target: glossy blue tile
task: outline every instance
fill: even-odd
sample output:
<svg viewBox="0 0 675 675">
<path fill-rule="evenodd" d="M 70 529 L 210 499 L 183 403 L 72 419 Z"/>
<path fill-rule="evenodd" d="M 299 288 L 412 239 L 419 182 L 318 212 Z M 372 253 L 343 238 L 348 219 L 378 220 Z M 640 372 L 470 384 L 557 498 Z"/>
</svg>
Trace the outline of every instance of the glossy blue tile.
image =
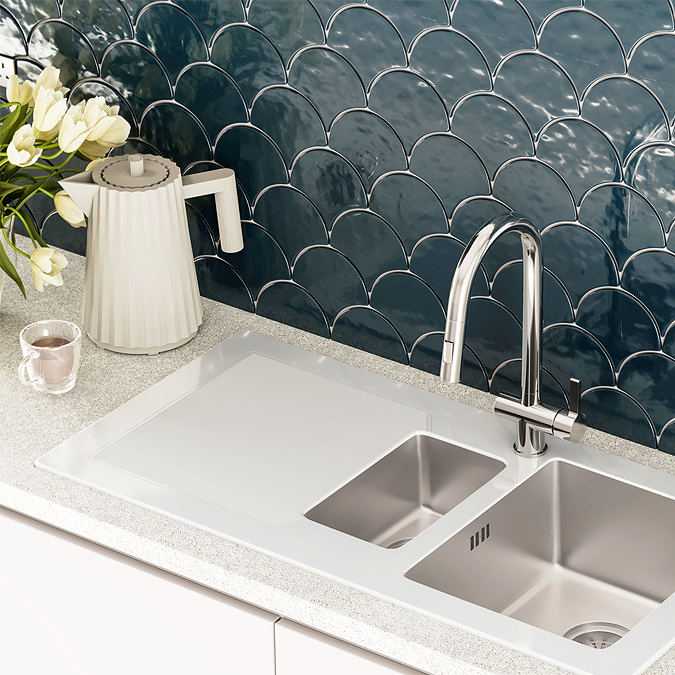
<svg viewBox="0 0 675 675">
<path fill-rule="evenodd" d="M 402 339 L 391 322 L 378 312 L 370 307 L 350 307 L 340 313 L 334 323 L 331 336 L 334 340 L 371 353 L 375 353 L 391 360 L 404 364 L 408 364 L 408 354 Z"/>
<path fill-rule="evenodd" d="M 445 323 L 445 314 L 441 302 L 429 286 L 416 276 L 408 272 L 393 271 L 383 276 L 374 284 L 371 294 L 370 305 L 384 315 L 396 328 L 405 341 L 406 347 L 409 351 L 417 339 L 427 333 L 443 330 Z"/>
<path fill-rule="evenodd" d="M 408 263 L 403 243 L 391 226 L 378 215 L 366 210 L 351 210 L 338 217 L 331 232 L 330 243 L 353 263 L 365 281 L 369 290 L 377 278 L 391 270 L 407 270 Z"/>
<path fill-rule="evenodd" d="M 652 448 L 657 448 L 655 431 L 651 422 L 645 411 L 634 399 L 624 392 L 613 388 L 599 387 L 583 393 L 581 401 L 581 411 L 586 417 L 586 424 L 607 433 L 630 439 L 636 442 Z"/>
<path fill-rule="evenodd" d="M 374 81 L 369 96 L 369 107 L 383 117 L 394 129 L 402 140 L 408 155 L 417 141 L 427 134 L 435 132 L 445 132 L 449 130 L 449 118 L 443 103 L 437 92 L 418 75 L 404 70 L 394 70 L 386 73 Z"/>
<path fill-rule="evenodd" d="M 368 5 L 376 9 L 387 17 L 396 27 L 402 36 L 407 47 L 409 47 L 416 37 L 424 31 L 437 26 L 448 26 L 450 22 L 448 11 L 444 0 L 368 0 Z"/>
<path fill-rule="evenodd" d="M 576 307 L 583 296 L 592 289 L 605 286 L 617 286 L 619 282 L 618 270 L 609 251 L 597 236 L 590 231 L 572 224 L 563 223 L 547 230 L 542 237 L 545 266 L 561 280 L 571 298 L 573 305 Z"/>
<path fill-rule="evenodd" d="M 248 122 L 248 111 L 244 100 L 238 88 L 230 76 L 211 65 L 205 64 L 194 64 L 185 69 L 179 77 L 176 83 L 174 98 L 178 102 L 185 106 L 201 121 L 209 135 L 210 139 L 213 145 L 222 129 L 232 124 Z"/>
<path fill-rule="evenodd" d="M 606 136 L 596 127 L 581 119 L 561 119 L 555 121 L 543 130 L 538 140 L 536 153 L 537 158 L 545 162 L 561 175 L 574 195 L 575 203 L 579 204 L 584 195 L 597 184 L 622 180 L 621 164 L 616 150 Z"/>
<path fill-rule="evenodd" d="M 218 252 L 213 232 L 205 219 L 194 206 L 186 202 L 186 209 L 188 220 L 188 226 L 193 256 L 196 258 L 202 256 L 215 256 Z"/>
<path fill-rule="evenodd" d="M 209 44 L 220 28 L 229 24 L 244 22 L 246 17 L 242 0 L 219 0 L 215 2 L 208 0 L 173 0 L 174 3 L 186 11 L 200 28 Z"/>
<path fill-rule="evenodd" d="M 328 26 L 333 16 L 346 4 L 344 0 L 308 0 L 314 7 L 321 19 L 324 26 Z M 366 4 L 366 0 L 354 0 L 349 3 L 352 4 Z"/>
<path fill-rule="evenodd" d="M 27 53 L 27 49 L 26 40 L 16 19 L 4 8 L 0 6 L 0 33 L 3 37 L 3 48 L 9 54 L 13 54 L 18 55 Z"/>
<path fill-rule="evenodd" d="M 390 68 L 407 66 L 407 58 L 405 46 L 401 37 L 392 23 L 380 13 L 370 8 L 349 5 L 333 16 L 328 32 L 327 44 L 346 58 L 353 66 L 367 89 L 374 78 L 380 73 Z"/>
<path fill-rule="evenodd" d="M 378 177 L 388 172 L 407 169 L 407 160 L 405 151 L 400 138 L 389 124 L 373 112 L 361 110 L 352 110 L 340 115 L 334 121 L 330 130 L 330 147 L 338 152 L 350 162 L 357 170 L 368 192 Z"/>
<path fill-rule="evenodd" d="M 300 329 L 326 338 L 330 338 L 330 330 L 326 317 L 316 301 L 308 292 L 298 285 L 289 281 L 275 281 L 262 290 L 256 302 L 256 313 L 267 318 L 296 327 Z"/>
<path fill-rule="evenodd" d="M 448 229 L 447 215 L 438 197 L 425 182 L 408 173 L 393 173 L 385 176 L 374 185 L 370 198 L 370 209 L 385 219 L 403 241 L 406 250 L 409 254 L 418 240 L 431 233 L 447 233 Z"/>
<path fill-rule="evenodd" d="M 324 42 L 324 31 L 319 15 L 311 3 L 305 1 L 283 2 L 276 0 L 250 0 L 248 8 L 248 22 L 259 29 L 271 40 L 281 54 L 286 64 L 295 52 L 307 45 Z"/>
<path fill-rule="evenodd" d="M 534 158 L 520 158 L 507 164 L 501 168 L 495 178 L 492 194 L 496 198 L 508 205 L 512 210 L 523 214 L 532 220 L 540 230 L 553 223 L 576 218 L 576 210 L 573 196 L 567 184 L 546 164 Z"/>
<path fill-rule="evenodd" d="M 247 125 L 235 125 L 225 130 L 219 138 L 215 148 L 214 157 L 221 165 L 233 169 L 239 182 L 242 186 L 251 205 L 263 189 L 269 185 L 288 182 L 288 172 L 283 158 L 276 145 L 262 131 Z"/>
<path fill-rule="evenodd" d="M 610 184 L 597 187 L 587 194 L 581 205 L 579 213 L 579 222 L 598 234 L 610 249 L 621 269 L 631 255 L 644 248 L 660 248 L 665 246 L 665 236 L 662 225 L 657 214 L 651 205 L 638 193 L 619 184 Z"/>
<path fill-rule="evenodd" d="M 672 64 L 675 59 L 675 36 L 672 32 L 667 34 L 654 35 L 647 38 L 638 45 L 631 57 L 628 71 L 630 76 L 635 78 L 647 87 L 659 100 L 666 109 L 669 120 L 672 122 L 675 117 L 675 89 L 673 85 Z"/>
<path fill-rule="evenodd" d="M 534 28 L 528 14 L 516 0 L 472 0 L 468 2 L 460 0 L 456 5 L 452 17 L 452 27 L 468 37 L 480 48 L 494 73 L 498 63 L 507 55 L 518 51 L 536 48 Z"/>
<path fill-rule="evenodd" d="M 307 291 L 318 303 L 331 325 L 338 313 L 347 307 L 354 305 L 368 305 L 368 294 L 362 278 L 353 264 L 337 250 L 327 246 L 313 246 L 302 252 L 295 261 L 293 268 L 293 280 Z"/>
<path fill-rule="evenodd" d="M 359 175 L 352 165 L 336 152 L 326 149 L 310 149 L 297 158 L 292 168 L 291 177 L 292 184 L 308 196 L 318 208 L 326 224 L 330 230 L 336 217 L 348 209 L 365 207 L 367 203 L 365 188 Z"/>
<path fill-rule="evenodd" d="M 520 0 L 520 4 L 526 9 L 537 31 L 539 30 L 543 22 L 549 17 L 563 9 L 567 9 L 571 7 L 581 7 L 584 0 Z"/>
<path fill-rule="evenodd" d="M 662 351 L 666 354 L 675 358 L 675 322 L 668 328 L 663 338 L 662 345 Z"/>
<path fill-rule="evenodd" d="M 566 73 L 552 60 L 540 54 L 534 53 L 523 53 L 507 58 L 500 66 L 495 76 L 494 92 L 513 104 L 525 118 L 534 137 L 545 124 L 556 118 L 579 115 L 580 107 L 574 86 Z"/>
<path fill-rule="evenodd" d="M 323 146 L 327 141 L 325 130 L 317 111 L 303 95 L 288 87 L 277 86 L 266 89 L 255 99 L 251 112 L 251 122 L 267 134 L 279 146 L 288 167 L 292 164 L 293 159 L 306 147 Z"/>
<path fill-rule="evenodd" d="M 47 241 L 59 241 L 59 246 L 82 256 L 86 255 L 86 247 L 87 235 L 86 228 L 74 228 L 59 216 L 54 209 L 46 218 L 43 223 L 41 230 L 41 236 Z"/>
<path fill-rule="evenodd" d="M 661 433 L 659 438 L 658 449 L 671 455 L 675 455 L 675 420 L 671 420 L 671 422 L 665 426 Z M 624 436 L 630 438 L 630 436 Z"/>
<path fill-rule="evenodd" d="M 289 262 L 293 263 L 297 255 L 306 247 L 312 245 L 324 245 L 328 243 L 328 236 L 325 225 L 320 214 L 313 203 L 300 191 L 288 185 L 277 185 L 266 189 L 259 197 L 254 206 L 254 219 L 272 235 L 281 246 Z"/>
<path fill-rule="evenodd" d="M 26 33 L 39 22 L 51 18 L 57 18 L 60 16 L 58 0 L 45 0 L 39 3 L 22 0 L 3 0 L 2 3 L 7 12 L 11 13 L 17 22 L 24 27 Z"/>
<path fill-rule="evenodd" d="M 522 390 L 521 381 L 522 374 L 521 357 L 501 364 L 496 370 L 491 379 L 490 392 L 495 395 L 507 395 L 520 399 Z M 569 384 L 562 385 L 546 370 L 542 368 L 541 377 L 541 400 L 545 405 L 555 408 L 566 409 L 569 405 L 566 389 Z"/>
<path fill-rule="evenodd" d="M 602 19 L 580 9 L 570 9 L 553 16 L 543 27 L 539 40 L 539 50 L 559 63 L 569 75 L 574 83 L 578 93 L 582 95 L 588 85 L 596 79 L 609 75 L 626 73 L 626 64 L 625 55 L 621 44 L 612 30 Z"/>
<path fill-rule="evenodd" d="M 196 259 L 195 264 L 199 286 L 201 294 L 224 303 L 250 312 L 254 311 L 253 299 L 241 276 L 225 261 L 215 256 L 204 256 Z"/>
<path fill-rule="evenodd" d="M 453 30 L 447 29 L 434 29 L 420 36 L 413 46 L 410 59 L 410 69 L 431 82 L 442 98 L 448 112 L 452 111 L 456 103 L 466 95 L 479 91 L 491 91 L 492 85 L 489 66 L 484 57 L 474 44 L 465 36 Z M 438 54 L 444 54 L 445 58 L 439 59 Z"/>
<path fill-rule="evenodd" d="M 640 402 L 649 416 L 658 434 L 667 423 L 672 419 L 675 408 L 675 390 L 672 385 L 675 374 L 675 359 L 659 353 L 638 353 L 626 361 L 619 374 L 618 387 Z"/>
<path fill-rule="evenodd" d="M 366 96 L 363 84 L 354 68 L 342 55 L 326 47 L 321 46 L 309 48 L 300 52 L 293 60 L 290 66 L 288 78 L 289 84 L 306 96 L 317 109 L 326 129 L 328 129 L 337 115 L 342 111 L 353 108 L 361 108 L 366 106 Z"/>
<path fill-rule="evenodd" d="M 495 217 L 509 212 L 509 208 L 505 205 L 492 198 L 473 197 L 468 199 L 456 209 L 452 216 L 450 227 L 450 234 L 465 243 L 468 243 L 475 234 L 490 220 Z"/>
<path fill-rule="evenodd" d="M 464 200 L 477 195 L 488 195 L 490 191 L 490 183 L 485 166 L 478 155 L 463 141 L 449 134 L 435 134 L 424 139 L 415 147 L 410 160 L 410 170 L 429 184 L 441 199 L 447 213 L 451 214 L 458 205 Z"/>
<path fill-rule="evenodd" d="M 454 134 L 463 140 L 475 151 L 487 168 L 489 175 L 493 177 L 499 168 L 507 161 L 514 158 L 534 155 L 533 138 L 524 118 L 511 104 L 497 96 L 490 94 L 477 94 L 466 99 L 457 107 L 453 116 L 451 130 Z"/>
</svg>

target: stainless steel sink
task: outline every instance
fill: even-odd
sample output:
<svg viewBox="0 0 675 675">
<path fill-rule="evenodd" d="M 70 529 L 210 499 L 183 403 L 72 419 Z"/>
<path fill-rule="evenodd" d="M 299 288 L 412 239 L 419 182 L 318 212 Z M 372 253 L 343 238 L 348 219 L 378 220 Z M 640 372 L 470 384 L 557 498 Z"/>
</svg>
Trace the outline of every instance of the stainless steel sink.
<svg viewBox="0 0 675 675">
<path fill-rule="evenodd" d="M 505 466 L 505 462 L 427 434 L 417 434 L 408 439 L 306 513 L 308 519 L 386 548 L 397 548 L 405 544 L 498 474 Z"/>
<path fill-rule="evenodd" d="M 610 647 L 675 591 L 675 539 L 672 535 L 672 524 L 675 520 L 675 500 L 659 494 L 561 460 L 550 461 L 408 571 L 405 577 L 443 592 L 592 647 Z"/>
</svg>

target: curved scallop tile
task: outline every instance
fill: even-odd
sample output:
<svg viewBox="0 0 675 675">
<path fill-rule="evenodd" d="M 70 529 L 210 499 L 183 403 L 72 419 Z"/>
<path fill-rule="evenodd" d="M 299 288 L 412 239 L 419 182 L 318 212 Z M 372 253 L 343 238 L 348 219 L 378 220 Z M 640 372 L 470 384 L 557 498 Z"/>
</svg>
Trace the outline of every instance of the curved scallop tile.
<svg viewBox="0 0 675 675">
<path fill-rule="evenodd" d="M 88 77 L 95 77 L 99 75 L 99 68 L 92 47 L 83 35 L 69 24 L 59 21 L 50 20 L 38 25 L 30 35 L 28 43 L 28 55 L 32 58 L 44 65 L 57 64 L 60 69 L 60 79 L 67 88 L 80 79 Z"/>
<path fill-rule="evenodd" d="M 289 280 L 291 276 L 289 264 L 280 247 L 270 234 L 256 223 L 244 221 L 242 225 L 244 244 L 242 251 L 235 253 L 222 253 L 221 256 L 234 268 L 244 281 L 254 299 L 265 285 L 276 280 Z"/>
<path fill-rule="evenodd" d="M 333 121 L 329 136 L 329 145 L 347 159 L 358 171 L 368 191 L 381 175 L 388 172 L 407 169 L 407 158 L 401 140 L 389 124 L 373 112 L 365 110 L 352 110 L 340 115 Z"/>
<path fill-rule="evenodd" d="M 521 399 L 522 358 L 519 358 L 502 363 L 495 371 L 490 381 L 490 392 L 495 395 L 506 395 Z M 542 368 L 540 385 L 541 389 L 541 400 L 545 405 L 555 408 L 568 409 L 568 403 L 566 391 L 563 387 L 546 369 Z"/>
<path fill-rule="evenodd" d="M 646 411 L 655 427 L 658 434 L 665 425 L 672 419 L 675 408 L 675 389 L 672 385 L 675 375 L 675 359 L 660 353 L 639 353 L 626 361 L 619 373 L 618 386 L 641 404 Z"/>
<path fill-rule="evenodd" d="M 536 157 L 545 162 L 561 175 L 571 190 L 578 205 L 586 192 L 596 185 L 621 180 L 622 176 L 621 164 L 615 148 L 603 133 L 598 128 L 579 118 L 556 120 L 545 129 L 537 141 Z"/>
<path fill-rule="evenodd" d="M 536 39 L 533 26 L 527 13 L 516 0 L 501 0 L 497 3 L 487 0 L 474 0 L 470 2 L 458 2 L 452 16 L 452 26 L 471 39 L 479 48 L 487 60 L 493 72 L 504 57 L 514 52 L 536 48 Z"/>
<path fill-rule="evenodd" d="M 535 53 L 521 53 L 507 58 L 500 66 L 495 76 L 494 92 L 514 105 L 526 120 L 534 137 L 546 123 L 556 118 L 579 115 L 580 107 L 574 86 L 566 73 L 556 64 L 545 56 Z"/>
<path fill-rule="evenodd" d="M 378 277 L 391 270 L 406 270 L 408 264 L 404 246 L 392 227 L 378 215 L 366 210 L 351 210 L 339 216 L 332 229 L 330 239 L 331 246 L 340 251 L 357 269 L 365 281 L 369 290 Z"/>
<path fill-rule="evenodd" d="M 59 3 L 54 0 L 50 0 L 38 3 L 21 0 L 11 0 L 13 1 L 2 3 L 8 8 L 6 11 L 11 13 L 17 22 L 28 30 L 34 26 L 39 22 L 52 18 L 59 18 Z"/>
<path fill-rule="evenodd" d="M 58 246 L 82 256 L 86 255 L 87 232 L 85 227 L 79 228 L 74 228 L 68 223 L 54 210 L 45 216 L 40 232 L 41 236 L 48 242 L 58 242 Z"/>
<path fill-rule="evenodd" d="M 584 6 L 588 10 L 600 15 L 614 30 L 618 34 L 626 53 L 630 52 L 632 48 L 639 39 L 648 34 L 673 29 L 673 18 L 671 6 L 668 0 L 650 0 L 644 11 L 636 11 L 636 4 L 629 2 L 608 2 L 604 0 L 585 0 Z"/>
<path fill-rule="evenodd" d="M 584 330 L 574 325 L 558 325 L 546 327 L 543 332 L 542 343 L 543 364 L 558 381 L 567 385 L 571 377 L 581 379 L 582 391 L 599 386 L 613 386 L 615 382 L 614 370 L 606 353 L 598 341 Z"/>
<path fill-rule="evenodd" d="M 501 363 L 509 359 L 520 358 L 522 349 L 522 331 L 519 322 L 504 306 L 490 298 L 477 297 L 470 300 L 466 323 L 465 343 L 475 352 L 477 357 L 485 368 L 490 378 Z"/>
<path fill-rule="evenodd" d="M 173 102 L 158 102 L 147 109 L 140 123 L 140 133 L 144 139 L 157 148 L 162 156 L 170 158 L 174 161 L 183 169 L 196 158 L 205 159 L 210 159 L 212 154 L 210 142 L 203 128 L 192 113 Z"/>
<path fill-rule="evenodd" d="M 339 312 L 347 307 L 354 305 L 368 305 L 368 295 L 362 278 L 352 263 L 338 251 L 328 246 L 314 246 L 307 249 L 298 256 L 293 267 L 293 280 L 307 290 L 318 303 L 331 325 Z"/>
<path fill-rule="evenodd" d="M 269 232 L 280 244 L 289 262 L 293 263 L 298 253 L 309 246 L 328 244 L 328 237 L 325 225 L 318 210 L 302 192 L 288 185 L 277 185 L 265 190 L 259 197 L 254 206 L 254 219 Z"/>
<path fill-rule="evenodd" d="M 665 108 L 671 122 L 675 117 L 675 91 L 672 65 L 675 61 L 675 34 L 652 35 L 639 44 L 630 58 L 628 73 L 644 84 L 658 99 Z"/>
<path fill-rule="evenodd" d="M 271 137 L 279 147 L 289 167 L 295 156 L 306 147 L 326 145 L 327 140 L 326 133 L 317 111 L 302 94 L 288 87 L 276 86 L 265 90 L 255 99 L 251 112 L 251 122 Z"/>
<path fill-rule="evenodd" d="M 367 102 L 364 87 L 358 75 L 350 63 L 341 55 L 327 47 L 317 46 L 301 51 L 289 66 L 288 83 L 307 97 L 318 110 L 325 128 L 328 129 L 338 114 L 346 109 L 366 107 Z M 326 81 L 331 83 L 329 87 L 325 86 Z"/>
<path fill-rule="evenodd" d="M 585 119 L 601 128 L 609 136 L 619 155 L 625 162 L 631 152 L 646 142 L 667 141 L 670 137 L 668 121 L 659 103 L 650 92 L 641 85 L 625 77 L 612 77 L 598 82 L 590 87 L 582 103 L 582 114 Z"/>
<path fill-rule="evenodd" d="M 673 455 L 675 455 L 675 419 L 669 422 L 662 430 L 658 440 L 658 449 L 663 452 Z"/>
<path fill-rule="evenodd" d="M 195 258 L 203 256 L 216 256 L 218 251 L 215 238 L 211 229 L 202 214 L 191 204 L 186 202 L 186 209 L 189 233 L 193 257 Z"/>
<path fill-rule="evenodd" d="M 402 339 L 391 322 L 378 312 L 370 307 L 349 307 L 336 317 L 332 330 L 332 339 L 336 341 L 383 357 L 399 363 L 408 364 L 408 354 Z"/>
<path fill-rule="evenodd" d="M 648 416 L 642 407 L 631 397 L 619 389 L 607 387 L 598 387 L 583 393 L 581 400 L 581 409 L 586 418 L 586 423 L 592 427 L 613 435 L 628 439 L 652 448 L 657 447 L 654 429 Z"/>
<path fill-rule="evenodd" d="M 219 0 L 215 2 L 196 2 L 192 0 L 172 0 L 175 4 L 187 11 L 203 32 L 208 43 L 220 28 L 226 25 L 245 21 L 246 17 L 242 0 Z"/>
<path fill-rule="evenodd" d="M 312 4 L 319 15 L 324 26 L 329 25 L 331 19 L 345 4 L 344 0 L 308 0 Z M 366 0 L 355 0 L 349 4 L 366 4 Z"/>
<path fill-rule="evenodd" d="M 442 331 L 445 324 L 445 314 L 441 302 L 430 288 L 419 278 L 408 272 L 393 271 L 379 278 L 374 285 L 371 294 L 370 305 L 384 315 L 395 327 L 404 340 L 407 349 L 411 350 L 414 343 L 422 335 L 435 331 Z"/>
<path fill-rule="evenodd" d="M 76 104 L 85 99 L 96 96 L 102 96 L 105 100 L 106 104 L 112 106 L 116 105 L 119 106 L 119 114 L 129 122 L 131 126 L 130 137 L 138 133 L 138 125 L 134 114 L 127 100 L 107 82 L 99 80 L 85 80 L 76 84 L 70 91 L 68 98 L 70 103 Z"/>
<path fill-rule="evenodd" d="M 209 64 L 194 64 L 183 71 L 178 78 L 175 89 L 175 100 L 185 106 L 198 117 L 206 129 L 213 143 L 223 128 L 236 123 L 244 123 L 248 121 L 248 111 L 240 91 L 231 78 L 220 70 Z"/>
<path fill-rule="evenodd" d="M 533 138 L 523 117 L 510 103 L 492 94 L 477 94 L 464 100 L 457 107 L 453 115 L 451 129 L 452 133 L 462 139 L 475 151 L 487 168 L 489 174 L 492 178 L 500 166 L 509 160 L 518 157 L 534 156 L 534 147 Z"/>
<path fill-rule="evenodd" d="M 211 47 L 211 62 L 221 68 L 231 76 L 243 92 L 248 104 L 252 102 L 257 93 L 266 87 L 286 83 L 286 72 L 279 53 L 267 37 L 258 30 L 250 26 L 238 24 L 224 27 L 217 35 Z"/>
<path fill-rule="evenodd" d="M 320 211 L 325 223 L 330 230 L 336 217 L 341 213 L 350 209 L 366 207 L 367 199 L 364 187 L 358 172 L 340 154 L 328 149 L 310 149 L 297 158 L 291 170 L 291 183 L 309 197 Z"/>
<path fill-rule="evenodd" d="M 27 45 L 21 29 L 13 15 L 8 12 L 5 8 L 0 7 L 0 33 L 3 37 L 3 50 L 10 54 L 27 54 Z"/>
<path fill-rule="evenodd" d="M 411 7 L 409 0 L 369 0 L 368 4 L 384 14 L 396 27 L 403 37 L 405 43 L 408 47 L 418 35 L 427 29 L 439 26 L 448 26 L 451 21 L 444 0 L 424 0 L 422 11 L 415 11 L 415 6 Z"/>
<path fill-rule="evenodd" d="M 255 307 L 249 290 L 240 276 L 228 263 L 216 256 L 207 256 L 195 260 L 195 266 L 201 295 L 246 311 L 253 312 Z"/>
<path fill-rule="evenodd" d="M 118 0 L 99 0 L 95 3 L 84 0 L 69 0 L 63 6 L 61 18 L 72 25 L 83 33 L 93 48 L 99 62 L 104 51 L 111 43 L 121 40 L 133 38 L 133 29 L 129 17 Z"/>
<path fill-rule="evenodd" d="M 448 134 L 434 134 L 419 142 L 413 151 L 410 161 L 410 170 L 428 183 L 439 196 L 448 214 L 452 213 L 461 202 L 470 197 L 490 194 L 490 183 L 485 166 L 474 150 L 463 141 Z"/>
<path fill-rule="evenodd" d="M 404 173 L 393 173 L 385 176 L 374 185 L 370 198 L 370 208 L 385 219 L 396 232 L 404 243 L 407 253 L 411 252 L 416 242 L 430 233 L 447 233 L 448 229 L 447 215 L 438 197 L 425 182 L 412 174 Z"/>
<path fill-rule="evenodd" d="M 208 50 L 201 32 L 189 14 L 180 8 L 167 4 L 151 4 L 139 14 L 135 23 L 136 39 L 155 53 L 166 69 L 172 82 L 175 82 L 176 78 L 181 70 L 194 61 L 206 61 L 208 57 Z"/>
<path fill-rule="evenodd" d="M 435 292 L 441 300 L 446 311 L 451 284 L 457 264 L 464 251 L 464 246 L 455 239 L 446 235 L 432 235 L 421 240 L 413 250 L 410 261 L 410 271 L 422 278 Z M 490 294 L 484 274 L 477 274 L 472 287 L 472 296 Z"/>
<path fill-rule="evenodd" d="M 670 231 L 672 224 L 675 220 L 675 149 L 672 145 L 660 144 L 645 149 L 637 153 L 628 164 L 626 171 L 626 183 L 632 186 L 654 206 L 659 214 L 666 230 Z"/>
<path fill-rule="evenodd" d="M 665 236 L 661 222 L 653 207 L 637 192 L 620 184 L 599 185 L 588 193 L 581 203 L 578 220 L 598 234 L 610 248 L 621 269 L 632 254 L 644 248 L 659 248 L 665 246 Z"/>
<path fill-rule="evenodd" d="M 516 261 L 501 268 L 497 273 L 493 281 L 491 292 L 492 297 L 505 305 L 522 322 L 523 297 L 522 286 L 522 278 L 523 274 L 521 261 Z M 569 297 L 559 281 L 545 268 L 543 275 L 543 297 L 542 318 L 544 326 L 556 323 L 566 323 L 574 321 L 574 314 Z"/>
<path fill-rule="evenodd" d="M 406 151 L 410 153 L 416 141 L 425 135 L 434 132 L 447 132 L 449 128 L 449 118 L 443 103 L 437 92 L 423 79 L 416 74 L 408 71 L 394 70 L 383 74 L 374 81 L 369 96 L 369 108 L 378 113 L 394 128 L 404 144 Z"/>
<path fill-rule="evenodd" d="M 619 288 L 602 288 L 594 290 L 582 300 L 577 310 L 576 323 L 595 336 L 609 353 L 617 370 L 623 361 L 634 353 L 642 351 L 659 350 L 661 345 L 658 329 L 654 320 L 643 306 L 630 294 Z"/>
<path fill-rule="evenodd" d="M 509 205 L 511 209 L 528 217 L 541 229 L 555 222 L 566 220 L 576 220 L 576 209 L 574 199 L 568 186 L 560 176 L 545 163 L 533 158 L 521 158 L 508 163 L 499 170 L 495 178 L 492 193 L 494 197 Z"/>
<path fill-rule="evenodd" d="M 468 243 L 478 230 L 486 224 L 493 218 L 507 213 L 511 210 L 503 204 L 490 197 L 472 197 L 467 200 L 456 209 L 451 218 L 450 229 L 450 234 L 463 242 Z"/>
<path fill-rule="evenodd" d="M 571 298 L 573 305 L 577 306 L 582 297 L 590 290 L 603 286 L 617 286 L 619 282 L 618 272 L 611 255 L 598 237 L 590 231 L 573 224 L 562 223 L 552 227 L 543 234 L 542 239 L 545 266 L 562 282 Z"/>
<path fill-rule="evenodd" d="M 667 354 L 675 358 L 675 322 L 673 322 L 667 330 L 663 339 L 662 346 L 662 351 Z"/>
<path fill-rule="evenodd" d="M 544 20 L 559 10 L 566 9 L 572 6 L 581 7 L 584 0 L 520 0 L 520 4 L 524 6 L 530 17 L 537 32 Z"/>
<path fill-rule="evenodd" d="M 451 29 L 434 29 L 422 35 L 413 46 L 410 58 L 410 69 L 431 82 L 442 98 L 449 113 L 458 101 L 466 95 L 479 91 L 489 91 L 493 88 L 489 67 L 483 55 L 467 37 Z M 438 54 L 443 54 L 445 58 L 439 59 Z"/>
<path fill-rule="evenodd" d="M 392 23 L 380 13 L 370 8 L 355 6 L 348 6 L 333 16 L 328 30 L 327 43 L 349 61 L 358 73 L 367 90 L 376 75 L 388 69 L 407 66 L 407 57 L 406 50 L 400 35 Z"/>
<path fill-rule="evenodd" d="M 250 203 L 253 203 L 260 192 L 269 185 L 288 182 L 288 172 L 283 158 L 277 146 L 261 131 L 253 127 L 245 125 L 234 125 L 224 131 L 217 141 L 214 157 L 221 165 L 233 169 Z"/>
<path fill-rule="evenodd" d="M 305 0 L 286 0 L 282 2 L 275 0 L 251 0 L 248 9 L 248 22 L 259 29 L 275 44 L 286 64 L 295 52 L 308 44 L 324 43 L 324 31 L 320 18 L 313 6 Z"/>
<path fill-rule="evenodd" d="M 172 90 L 165 71 L 160 64 L 156 56 L 146 48 L 131 42 L 120 42 L 112 45 L 103 58 L 101 65 L 101 77 L 110 83 L 129 103 L 137 119 L 141 117 L 146 108 L 154 101 L 172 99 Z"/>
<path fill-rule="evenodd" d="M 675 319 L 675 254 L 665 250 L 648 250 L 640 253 L 628 262 L 624 270 L 620 285 L 634 295 L 644 303 L 657 320 L 662 335 Z"/>
<path fill-rule="evenodd" d="M 290 281 L 276 281 L 264 288 L 259 295 L 256 304 L 256 313 L 262 316 L 326 338 L 330 338 L 330 330 L 326 317 L 314 298 L 300 286 Z"/>
<path fill-rule="evenodd" d="M 616 36 L 605 22 L 593 15 L 580 9 L 569 9 L 554 16 L 544 24 L 539 39 L 539 50 L 560 64 L 573 81 L 580 96 L 592 81 L 608 75 L 626 73 L 626 61 L 622 46 Z"/>
</svg>

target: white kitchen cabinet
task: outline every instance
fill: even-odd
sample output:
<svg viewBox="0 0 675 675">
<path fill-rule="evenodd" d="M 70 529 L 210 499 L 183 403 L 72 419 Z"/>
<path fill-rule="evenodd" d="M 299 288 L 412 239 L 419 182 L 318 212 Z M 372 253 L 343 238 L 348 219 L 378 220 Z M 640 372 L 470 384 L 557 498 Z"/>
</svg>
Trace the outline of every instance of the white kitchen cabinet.
<svg viewBox="0 0 675 675">
<path fill-rule="evenodd" d="M 218 674 L 229 675 L 275 675 L 274 628 L 275 616 L 50 527 L 0 507 L 0 672 L 16 675 L 35 675 L 39 673 L 78 675 Z"/>
<path fill-rule="evenodd" d="M 420 671 L 398 664 L 382 657 L 282 618 L 275 626 L 276 646 L 276 675 L 360 675 L 421 675 Z"/>
</svg>

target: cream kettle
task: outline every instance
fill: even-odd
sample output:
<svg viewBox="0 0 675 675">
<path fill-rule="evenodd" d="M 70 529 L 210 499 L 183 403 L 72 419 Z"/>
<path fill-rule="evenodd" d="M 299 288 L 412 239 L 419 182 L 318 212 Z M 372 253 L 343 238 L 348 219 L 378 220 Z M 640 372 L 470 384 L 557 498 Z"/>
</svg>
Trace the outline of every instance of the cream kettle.
<svg viewBox="0 0 675 675">
<path fill-rule="evenodd" d="M 108 158 L 90 170 L 60 181 L 61 186 L 89 218 L 86 252 L 82 324 L 88 335 L 98 346 L 118 352 L 152 354 L 178 347 L 193 338 L 202 322 L 202 309 L 189 234 L 185 198 L 215 194 L 221 250 L 234 253 L 244 248 L 234 174 L 231 169 L 218 169 L 184 177 L 175 163 L 159 156 L 135 154 Z"/>
</svg>

